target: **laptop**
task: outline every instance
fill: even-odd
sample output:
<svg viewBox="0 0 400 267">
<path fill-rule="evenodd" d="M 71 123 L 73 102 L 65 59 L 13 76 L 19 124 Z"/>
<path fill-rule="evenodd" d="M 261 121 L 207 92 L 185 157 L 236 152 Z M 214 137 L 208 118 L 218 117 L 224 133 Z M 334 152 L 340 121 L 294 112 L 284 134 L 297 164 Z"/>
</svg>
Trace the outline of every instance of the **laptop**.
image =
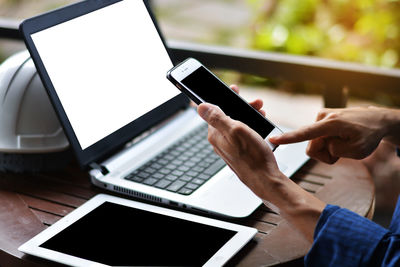
<svg viewBox="0 0 400 267">
<path fill-rule="evenodd" d="M 142 0 L 86 0 L 24 21 L 20 28 L 29 51 L 72 148 L 81 167 L 89 172 L 92 184 L 105 189 L 134 197 L 178 207 L 230 217 L 246 217 L 263 202 L 245 186 L 214 152 L 207 140 L 207 126 L 198 115 L 188 99 L 166 79 L 166 72 L 173 67 L 173 63 L 147 2 Z M 307 159 L 304 142 L 295 145 L 281 146 L 275 152 L 280 168 L 287 176 L 291 176 Z"/>
</svg>

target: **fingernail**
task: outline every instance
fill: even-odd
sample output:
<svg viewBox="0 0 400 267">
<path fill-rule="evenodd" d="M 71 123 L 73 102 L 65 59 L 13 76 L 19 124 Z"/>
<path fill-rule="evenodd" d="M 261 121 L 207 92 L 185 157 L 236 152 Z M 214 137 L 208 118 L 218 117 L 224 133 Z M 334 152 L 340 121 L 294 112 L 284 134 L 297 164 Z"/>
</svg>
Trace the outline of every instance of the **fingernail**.
<svg viewBox="0 0 400 267">
<path fill-rule="evenodd" d="M 279 139 L 279 136 L 270 136 L 269 139 L 271 140 L 275 140 Z"/>
<path fill-rule="evenodd" d="M 269 137 L 269 141 L 272 143 L 276 144 L 280 144 L 280 143 L 282 140 L 280 135 L 276 135 L 278 136 L 273 136 Z"/>
</svg>

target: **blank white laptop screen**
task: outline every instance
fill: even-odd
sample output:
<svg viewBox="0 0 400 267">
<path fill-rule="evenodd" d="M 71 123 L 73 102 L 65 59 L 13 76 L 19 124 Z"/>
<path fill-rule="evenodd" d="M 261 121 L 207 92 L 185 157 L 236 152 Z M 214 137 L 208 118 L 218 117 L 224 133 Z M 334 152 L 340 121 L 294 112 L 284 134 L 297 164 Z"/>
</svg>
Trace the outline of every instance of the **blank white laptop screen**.
<svg viewBox="0 0 400 267">
<path fill-rule="evenodd" d="M 76 135 L 82 150 L 90 146 L 177 95 L 179 91 L 165 78 L 165 72 L 173 66 L 160 37 L 143 2 L 144 1 L 125 0 L 74 19 L 33 34 L 32 39 L 36 47 Z"/>
</svg>

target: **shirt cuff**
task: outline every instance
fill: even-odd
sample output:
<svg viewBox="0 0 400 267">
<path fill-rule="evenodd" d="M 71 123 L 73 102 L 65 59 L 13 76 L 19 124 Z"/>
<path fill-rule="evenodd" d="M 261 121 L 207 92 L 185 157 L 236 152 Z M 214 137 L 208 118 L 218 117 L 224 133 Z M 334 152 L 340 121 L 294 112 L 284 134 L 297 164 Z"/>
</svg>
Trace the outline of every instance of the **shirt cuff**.
<svg viewBox="0 0 400 267">
<path fill-rule="evenodd" d="M 388 230 L 357 214 L 346 209 L 331 205 L 327 205 L 320 217 L 314 233 L 314 243 L 305 258 L 305 266 L 355 266 L 364 265 L 368 263 L 375 249 Z"/>
</svg>

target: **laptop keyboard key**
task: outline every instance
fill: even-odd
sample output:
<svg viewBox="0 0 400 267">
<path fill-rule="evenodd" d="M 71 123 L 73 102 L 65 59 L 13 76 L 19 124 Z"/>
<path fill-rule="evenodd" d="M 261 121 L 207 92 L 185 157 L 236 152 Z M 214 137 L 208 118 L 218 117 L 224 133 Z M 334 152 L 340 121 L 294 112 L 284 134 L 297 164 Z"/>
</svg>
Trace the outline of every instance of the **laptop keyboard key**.
<svg viewBox="0 0 400 267">
<path fill-rule="evenodd" d="M 150 165 L 152 166 L 151 167 L 157 170 L 163 167 L 164 166 L 158 163 L 154 163 Z"/>
<path fill-rule="evenodd" d="M 182 160 L 175 160 L 170 163 L 177 165 L 180 165 L 184 163 Z"/>
<path fill-rule="evenodd" d="M 200 185 L 199 184 L 189 183 L 184 187 L 189 189 L 196 190 Z"/>
<path fill-rule="evenodd" d="M 166 155 L 164 158 L 164 159 L 169 161 L 174 159 L 174 156 L 172 155 Z"/>
<path fill-rule="evenodd" d="M 171 174 L 168 175 L 164 178 L 171 181 L 174 181 L 178 179 L 178 176 Z"/>
<path fill-rule="evenodd" d="M 158 162 L 159 164 L 164 165 L 168 163 L 169 161 L 165 159 L 160 159 Z"/>
<path fill-rule="evenodd" d="M 208 157 L 204 159 L 204 161 L 210 164 L 214 162 L 215 160 L 215 159 L 211 157 Z"/>
<path fill-rule="evenodd" d="M 193 179 L 193 177 L 185 175 L 184 175 L 179 178 L 179 179 L 183 181 L 188 182 Z"/>
<path fill-rule="evenodd" d="M 165 178 L 164 177 L 165 175 L 161 173 L 156 173 L 154 174 L 150 177 L 157 179 Z"/>
<path fill-rule="evenodd" d="M 178 166 L 174 164 L 169 164 L 164 167 L 171 170 L 175 170 Z"/>
<path fill-rule="evenodd" d="M 195 155 L 195 153 L 190 151 L 186 151 L 182 156 L 184 156 L 191 157 Z"/>
<path fill-rule="evenodd" d="M 210 174 L 210 175 L 214 174 L 225 166 L 225 162 L 221 159 L 219 159 L 204 171 L 204 174 Z"/>
<path fill-rule="evenodd" d="M 165 174 L 165 175 L 170 173 L 171 171 L 172 170 L 165 168 L 163 168 L 159 170 L 160 173 Z"/>
<path fill-rule="evenodd" d="M 151 174 L 157 171 L 156 170 L 156 169 L 149 167 L 145 169 L 145 171 Z"/>
<path fill-rule="evenodd" d="M 194 179 L 190 182 L 198 185 L 201 185 L 206 181 L 201 179 L 196 178 Z"/>
<path fill-rule="evenodd" d="M 185 166 L 191 167 L 196 166 L 196 163 L 194 162 L 188 161 L 184 163 L 184 167 Z"/>
<path fill-rule="evenodd" d="M 205 180 L 209 180 L 207 179 L 211 178 L 211 175 L 204 174 L 200 174 L 197 178 Z"/>
<path fill-rule="evenodd" d="M 190 195 L 193 191 L 192 189 L 184 188 L 181 189 L 177 192 L 184 195 Z"/>
<path fill-rule="evenodd" d="M 186 184 L 187 183 L 179 180 L 174 182 L 169 186 L 168 185 L 167 190 L 171 191 L 176 192 Z"/>
<path fill-rule="evenodd" d="M 171 184 L 171 181 L 169 181 L 164 179 L 159 181 L 155 184 L 155 188 L 156 187 L 163 189 L 167 187 L 167 186 Z"/>
<path fill-rule="evenodd" d="M 190 160 L 193 162 L 197 163 L 201 161 L 203 159 L 199 157 L 194 157 Z"/>
<path fill-rule="evenodd" d="M 176 170 L 171 173 L 174 175 L 180 176 L 184 174 L 184 172 L 182 171 Z"/>
<path fill-rule="evenodd" d="M 191 169 L 194 171 L 199 172 L 205 171 L 203 170 L 206 168 L 198 166 L 197 166 Z"/>
<path fill-rule="evenodd" d="M 185 174 L 192 177 L 196 177 L 199 173 L 194 171 L 190 171 Z"/>
<path fill-rule="evenodd" d="M 125 177 L 125 179 L 136 182 L 141 183 L 144 179 L 137 176 L 131 175 L 129 175 Z"/>
<path fill-rule="evenodd" d="M 153 178 L 149 178 L 145 180 L 144 181 L 143 183 L 147 185 L 151 185 L 155 184 L 158 180 Z"/>
<path fill-rule="evenodd" d="M 130 180 L 136 176 L 137 175 L 130 173 L 132 174 L 130 174 L 126 176 L 125 175 L 125 179 L 126 179 Z"/>
<path fill-rule="evenodd" d="M 206 168 L 210 166 L 210 163 L 205 162 L 201 162 L 197 165 L 200 167 L 202 167 Z"/>
<path fill-rule="evenodd" d="M 177 159 L 185 162 L 186 163 L 190 157 L 183 155 L 182 155 L 177 158 Z"/>
<path fill-rule="evenodd" d="M 129 180 L 139 183 L 141 183 L 146 179 L 141 178 L 136 176 L 137 177 L 135 177 Z"/>
<path fill-rule="evenodd" d="M 183 152 L 187 151 L 186 150 L 186 148 L 182 146 L 180 146 L 176 148 L 176 151 Z"/>
<path fill-rule="evenodd" d="M 143 178 L 148 178 L 150 175 L 150 173 L 144 172 L 139 172 L 141 173 L 137 174 L 138 177 Z"/>
<path fill-rule="evenodd" d="M 184 172 L 190 170 L 190 167 L 186 166 L 182 165 L 184 166 L 181 166 L 177 169 Z"/>
<path fill-rule="evenodd" d="M 182 152 L 180 151 L 175 150 L 169 153 L 173 156 L 178 156 L 182 154 Z"/>
</svg>

